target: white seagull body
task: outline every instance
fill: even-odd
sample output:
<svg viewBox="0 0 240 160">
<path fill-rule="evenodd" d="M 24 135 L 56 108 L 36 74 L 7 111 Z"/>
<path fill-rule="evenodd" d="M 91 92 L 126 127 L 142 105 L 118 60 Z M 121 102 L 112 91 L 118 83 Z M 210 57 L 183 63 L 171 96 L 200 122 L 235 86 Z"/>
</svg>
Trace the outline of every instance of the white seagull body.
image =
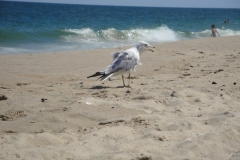
<svg viewBox="0 0 240 160">
<path fill-rule="evenodd" d="M 111 64 L 101 71 L 97 72 L 94 74 L 86 78 L 96 77 L 94 76 L 101 76 L 98 78 L 102 81 L 103 81 L 109 78 L 114 75 L 114 76 L 117 75 L 122 74 L 123 86 L 125 87 L 124 79 L 123 75 L 124 73 L 128 73 L 129 75 L 129 82 L 130 84 L 130 75 L 131 71 L 135 71 L 135 67 L 138 65 L 141 65 L 140 60 L 140 55 L 145 51 L 149 50 L 153 52 L 155 52 L 148 47 L 156 48 L 146 43 L 148 42 L 141 41 L 137 43 L 136 46 L 126 50 L 125 51 L 117 52 L 112 53 L 113 58 L 113 62 Z M 128 83 L 128 86 L 126 87 L 130 87 Z"/>
</svg>

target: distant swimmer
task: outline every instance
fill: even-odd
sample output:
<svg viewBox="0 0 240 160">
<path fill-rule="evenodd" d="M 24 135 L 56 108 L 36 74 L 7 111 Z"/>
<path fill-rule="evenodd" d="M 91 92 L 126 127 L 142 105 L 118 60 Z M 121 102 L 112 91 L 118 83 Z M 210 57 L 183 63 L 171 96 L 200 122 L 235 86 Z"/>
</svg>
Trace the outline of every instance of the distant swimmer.
<svg viewBox="0 0 240 160">
<path fill-rule="evenodd" d="M 213 37 L 217 37 L 217 33 L 219 37 L 220 36 L 217 30 L 216 29 L 215 25 L 213 24 L 212 26 L 211 24 L 212 32 L 211 36 Z"/>
<path fill-rule="evenodd" d="M 228 19 L 223 22 L 225 23 L 229 23 L 231 21 Z"/>
</svg>

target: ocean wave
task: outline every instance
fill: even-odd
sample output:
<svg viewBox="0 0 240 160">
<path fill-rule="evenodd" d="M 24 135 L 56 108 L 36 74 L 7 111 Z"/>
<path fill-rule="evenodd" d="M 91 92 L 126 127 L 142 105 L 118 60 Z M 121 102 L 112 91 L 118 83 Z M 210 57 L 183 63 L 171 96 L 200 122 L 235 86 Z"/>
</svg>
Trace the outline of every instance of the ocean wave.
<svg viewBox="0 0 240 160">
<path fill-rule="evenodd" d="M 178 31 L 171 29 L 165 25 L 154 28 L 136 28 L 125 30 L 118 30 L 114 28 L 110 28 L 96 31 L 90 28 L 74 29 L 55 30 L 53 31 L 49 30 L 45 30 L 36 32 L 19 32 L 15 31 L 6 33 L 7 32 L 1 32 L 0 39 L 1 44 L 0 47 L 0 54 L 15 53 L 27 53 L 57 51 L 80 50 L 85 50 L 101 48 L 109 48 L 129 45 L 133 45 L 137 42 L 141 40 L 146 41 L 150 43 L 158 43 L 174 41 L 182 40 L 199 38 L 210 37 L 212 31 L 209 29 L 197 32 L 185 31 Z M 240 31 L 236 31 L 231 29 L 223 28 L 216 28 L 221 36 L 229 36 L 240 35 Z"/>
<path fill-rule="evenodd" d="M 180 38 L 192 39 L 190 38 L 201 38 L 210 37 L 212 33 L 212 31 L 208 29 L 198 32 L 187 32 L 189 33 L 178 32 L 179 35 L 183 37 Z M 231 36 L 240 35 L 240 31 L 236 31 L 229 29 L 223 29 L 225 28 L 219 29 L 217 27 L 217 30 L 221 37 L 222 36 Z"/>
<path fill-rule="evenodd" d="M 136 42 L 140 40 L 144 40 L 150 42 L 165 42 L 181 40 L 186 39 L 202 38 L 206 37 L 210 37 L 211 33 L 211 29 L 202 30 L 204 31 L 194 32 L 189 31 L 187 32 L 179 31 L 175 31 L 169 28 L 165 25 L 162 25 L 162 26 L 150 29 L 142 29 L 135 28 L 137 29 L 122 30 L 118 30 L 114 28 L 110 28 L 105 30 L 95 31 L 89 28 L 77 29 L 70 29 L 64 30 L 65 32 L 74 33 L 74 34 L 62 36 L 63 40 L 67 42 L 88 43 L 96 43 L 94 42 L 103 43 L 114 43 L 127 44 Z M 240 31 L 235 31 L 230 29 L 226 29 L 222 28 L 224 29 L 217 29 L 220 35 L 223 36 L 229 36 L 240 35 Z"/>
<path fill-rule="evenodd" d="M 170 29 L 166 26 L 164 26 L 166 25 L 151 29 L 142 29 L 135 28 L 137 29 L 122 30 L 118 30 L 114 28 L 111 28 L 104 30 L 95 31 L 89 28 L 77 29 L 66 29 L 64 30 L 65 32 L 74 33 L 73 35 L 67 35 L 61 37 L 67 42 L 77 42 L 90 41 L 94 42 L 98 41 L 113 42 L 127 42 L 127 43 L 131 42 L 135 42 L 141 40 L 143 40 L 151 42 L 156 42 L 173 41 L 178 40 L 176 32 Z"/>
<path fill-rule="evenodd" d="M 217 29 L 220 35 L 225 36 L 231 36 L 240 35 L 240 31 L 236 31 L 229 29 Z"/>
<path fill-rule="evenodd" d="M 114 43 L 127 44 L 136 42 L 140 40 L 144 40 L 150 42 L 164 42 L 175 41 L 185 39 L 200 38 L 209 37 L 211 34 L 211 30 L 209 29 L 197 32 L 187 31 L 178 31 L 171 29 L 165 25 L 154 28 L 136 28 L 125 30 L 118 30 L 114 28 L 110 28 L 102 30 L 98 30 L 96 31 L 90 28 L 74 29 L 54 30 L 26 31 L 28 32 L 16 31 L 8 31 L 10 32 L 0 30 L 0 41 L 3 45 L 4 43 L 19 42 L 30 42 L 30 43 L 34 42 L 38 43 L 51 42 L 76 43 Z M 216 28 L 221 36 L 229 36 L 240 35 L 240 31 L 236 30 L 221 28 Z"/>
</svg>

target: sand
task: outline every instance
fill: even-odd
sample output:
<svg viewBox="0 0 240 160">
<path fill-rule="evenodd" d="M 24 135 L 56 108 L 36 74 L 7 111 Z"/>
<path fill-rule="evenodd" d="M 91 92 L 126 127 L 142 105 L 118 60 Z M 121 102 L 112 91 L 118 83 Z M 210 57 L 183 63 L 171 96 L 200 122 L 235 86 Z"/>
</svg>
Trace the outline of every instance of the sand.
<svg viewBox="0 0 240 160">
<path fill-rule="evenodd" d="M 99 82 L 95 78 L 87 79 L 86 77 L 102 69 L 112 61 L 111 53 L 128 47 L 56 53 L 50 53 L 7 55 L 0 55 L 0 160 L 8 160 L 19 159 L 30 160 L 35 159 L 82 160 L 87 159 L 96 160 L 129 160 L 207 160 L 240 160 L 240 154 L 240 35 L 230 37 L 223 37 L 199 39 L 155 44 L 155 52 L 145 52 L 141 57 L 142 66 L 138 66 L 131 77 L 131 88 L 123 88 L 120 76 L 112 77 L 110 81 Z"/>
</svg>

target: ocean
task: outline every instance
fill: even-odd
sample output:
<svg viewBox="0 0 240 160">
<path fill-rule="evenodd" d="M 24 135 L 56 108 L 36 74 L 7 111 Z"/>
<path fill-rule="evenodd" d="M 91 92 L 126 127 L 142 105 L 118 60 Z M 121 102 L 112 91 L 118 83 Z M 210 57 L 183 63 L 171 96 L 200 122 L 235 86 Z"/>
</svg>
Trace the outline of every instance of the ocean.
<svg viewBox="0 0 240 160">
<path fill-rule="evenodd" d="M 83 5 L 63 4 L 39 3 L 0 1 L 0 54 L 38 53 L 47 52 L 69 51 L 78 50 L 86 50 L 124 46 L 128 45 L 132 45 L 141 40 L 151 43 L 159 43 L 199 38 L 210 37 L 211 33 L 211 25 L 215 24 L 218 31 L 221 36 L 227 36 L 240 35 L 240 9 L 225 9 L 181 8 L 140 7 L 108 6 Z M 223 23 L 229 18 L 230 23 Z"/>
</svg>

